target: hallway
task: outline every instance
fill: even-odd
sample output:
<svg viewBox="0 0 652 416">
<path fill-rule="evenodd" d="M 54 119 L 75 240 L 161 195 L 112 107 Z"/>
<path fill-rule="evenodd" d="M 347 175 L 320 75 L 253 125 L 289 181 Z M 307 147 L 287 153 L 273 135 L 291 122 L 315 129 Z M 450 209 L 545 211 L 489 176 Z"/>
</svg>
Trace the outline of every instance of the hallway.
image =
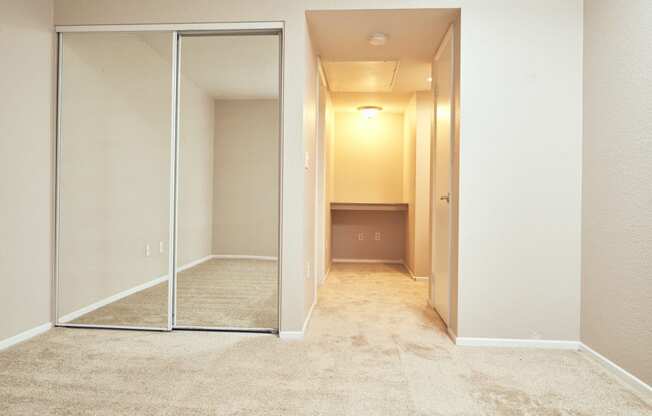
<svg viewBox="0 0 652 416">
<path fill-rule="evenodd" d="M 172 333 L 67 329 L 59 328 L 0 353 L 0 415 L 255 415 L 490 415 L 584 416 L 593 415 L 650 415 L 652 406 L 581 353 L 569 351 L 518 349 L 467 348 L 453 346 L 435 313 L 426 304 L 427 282 L 411 280 L 401 266 L 373 264 L 335 264 L 323 287 L 305 340 L 288 342 L 269 335 L 177 331 Z"/>
</svg>

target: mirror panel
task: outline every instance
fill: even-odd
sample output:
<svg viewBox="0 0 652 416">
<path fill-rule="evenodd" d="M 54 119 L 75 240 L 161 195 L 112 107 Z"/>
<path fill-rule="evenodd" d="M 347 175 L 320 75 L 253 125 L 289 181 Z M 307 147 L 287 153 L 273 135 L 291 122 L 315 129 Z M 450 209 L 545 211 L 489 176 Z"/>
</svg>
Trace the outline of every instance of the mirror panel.
<svg viewBox="0 0 652 416">
<path fill-rule="evenodd" d="M 62 33 L 62 60 L 60 64 L 60 117 L 58 149 L 58 178 L 57 323 L 72 325 L 170 329 L 168 285 L 170 280 L 168 247 L 170 219 L 172 48 L 172 34 L 168 32 Z"/>
<path fill-rule="evenodd" d="M 180 42 L 179 171 L 177 228 L 176 327 L 278 330 L 279 167 L 280 143 L 279 125 L 280 111 L 279 102 L 280 40 L 277 34 L 203 35 L 181 35 Z"/>
</svg>

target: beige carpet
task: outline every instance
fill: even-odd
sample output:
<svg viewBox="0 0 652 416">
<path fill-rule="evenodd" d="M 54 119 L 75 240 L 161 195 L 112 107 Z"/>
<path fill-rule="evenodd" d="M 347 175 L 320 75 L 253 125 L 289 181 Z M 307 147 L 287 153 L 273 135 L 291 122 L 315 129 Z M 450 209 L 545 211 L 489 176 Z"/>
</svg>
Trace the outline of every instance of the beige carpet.
<svg viewBox="0 0 652 416">
<path fill-rule="evenodd" d="M 181 331 L 168 333 L 74 329 L 56 329 L 23 344 L 0 353 L 0 415 L 307 415 L 368 416 L 372 415 L 559 416 L 636 416 L 652 414 L 649 398 L 643 398 L 611 376 L 581 352 L 522 349 L 463 348 L 452 345 L 434 313 L 426 306 L 427 283 L 413 281 L 398 267 L 378 265 L 335 265 L 319 295 L 320 299 L 305 341 L 282 341 L 272 335 L 262 335 Z"/>
<path fill-rule="evenodd" d="M 177 325 L 184 326 L 254 328 L 277 329 L 278 303 L 277 262 L 266 260 L 220 259 L 212 259 L 177 274 Z M 84 315 L 70 322 L 76 324 L 87 324 L 115 326 L 167 327 L 168 318 L 167 313 L 168 286 L 166 282 L 129 296 Z"/>
</svg>

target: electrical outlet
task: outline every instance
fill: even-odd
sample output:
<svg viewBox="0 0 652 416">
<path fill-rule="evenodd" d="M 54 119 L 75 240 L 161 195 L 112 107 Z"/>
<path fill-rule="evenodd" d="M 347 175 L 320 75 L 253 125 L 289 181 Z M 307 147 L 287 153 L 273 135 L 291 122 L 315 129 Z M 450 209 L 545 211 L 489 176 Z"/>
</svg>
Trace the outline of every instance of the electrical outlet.
<svg viewBox="0 0 652 416">
<path fill-rule="evenodd" d="M 159 244 L 159 252 L 161 253 L 165 253 L 165 241 L 160 241 Z"/>
<path fill-rule="evenodd" d="M 146 257 L 150 257 L 151 255 L 151 248 L 149 244 L 146 244 L 145 251 L 145 253 Z"/>
<path fill-rule="evenodd" d="M 381 233 L 379 232 L 375 232 L 374 237 L 375 241 L 380 241 L 381 239 Z"/>
<path fill-rule="evenodd" d="M 357 237 L 359 241 L 363 241 L 364 239 L 364 233 L 358 233 Z"/>
<path fill-rule="evenodd" d="M 311 265 L 310 261 L 306 261 L 305 268 L 305 277 L 306 279 L 310 279 L 311 277 Z"/>
</svg>

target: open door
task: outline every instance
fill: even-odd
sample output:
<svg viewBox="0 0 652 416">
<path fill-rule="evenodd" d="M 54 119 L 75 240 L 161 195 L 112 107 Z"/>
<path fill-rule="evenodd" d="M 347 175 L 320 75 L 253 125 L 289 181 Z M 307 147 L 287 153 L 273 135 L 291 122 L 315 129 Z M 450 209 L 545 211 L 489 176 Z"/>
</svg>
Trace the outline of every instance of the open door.
<svg viewBox="0 0 652 416">
<path fill-rule="evenodd" d="M 452 25 L 440 46 L 433 61 L 432 70 L 435 110 L 434 158 L 434 165 L 431 171 L 434 176 L 431 181 L 434 185 L 431 204 L 433 217 L 432 223 L 432 270 L 430 280 L 430 301 L 445 323 L 449 325 L 450 299 L 451 209 L 451 180 L 452 154 L 454 135 L 454 50 L 453 27 Z"/>
</svg>

